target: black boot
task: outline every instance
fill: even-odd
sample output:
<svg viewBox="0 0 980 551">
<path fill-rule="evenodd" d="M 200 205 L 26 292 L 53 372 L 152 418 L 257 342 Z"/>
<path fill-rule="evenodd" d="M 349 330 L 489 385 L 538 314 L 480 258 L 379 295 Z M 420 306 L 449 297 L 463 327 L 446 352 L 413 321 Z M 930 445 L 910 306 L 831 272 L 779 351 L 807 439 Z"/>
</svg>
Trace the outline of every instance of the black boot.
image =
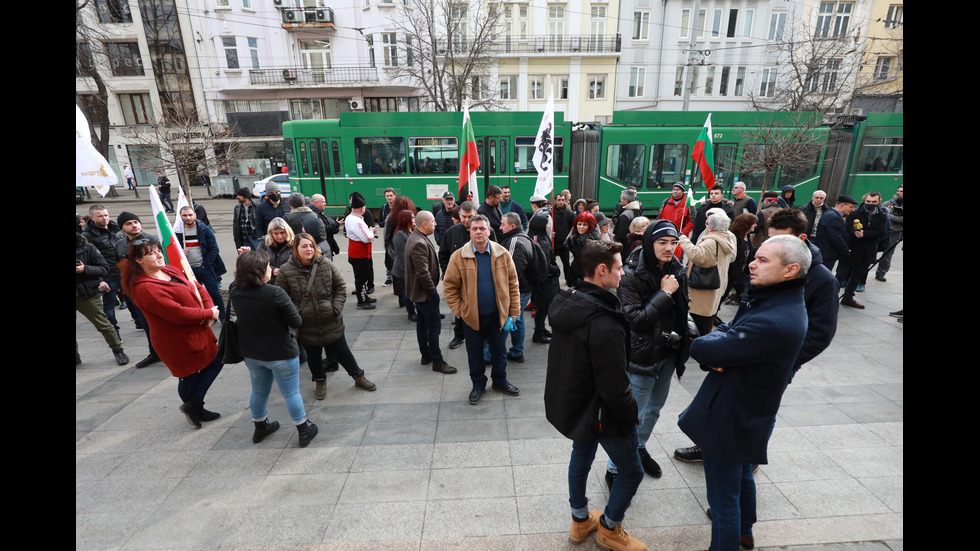
<svg viewBox="0 0 980 551">
<path fill-rule="evenodd" d="M 280 425 L 277 421 L 271 422 L 267 419 L 259 422 L 254 422 L 255 428 L 252 439 L 253 444 L 258 444 L 267 436 L 273 433 L 279 429 Z"/>
<path fill-rule="evenodd" d="M 181 405 L 179 409 L 185 416 L 190 425 L 196 428 L 201 428 L 200 413 L 200 409 L 203 405 L 203 401 L 196 399 L 191 399 Z"/>
<path fill-rule="evenodd" d="M 547 336 L 541 328 L 536 328 L 533 334 L 532 342 L 537 343 L 547 344 L 551 342 L 551 337 Z"/>
<path fill-rule="evenodd" d="M 201 400 L 199 417 L 200 421 L 207 422 L 213 421 L 218 419 L 221 417 L 220 413 L 210 411 L 204 408 L 204 402 Z"/>
<path fill-rule="evenodd" d="M 296 426 L 299 434 L 299 447 L 304 448 L 308 446 L 308 445 L 317 434 L 318 430 L 317 426 L 307 419 L 303 424 Z"/>
</svg>

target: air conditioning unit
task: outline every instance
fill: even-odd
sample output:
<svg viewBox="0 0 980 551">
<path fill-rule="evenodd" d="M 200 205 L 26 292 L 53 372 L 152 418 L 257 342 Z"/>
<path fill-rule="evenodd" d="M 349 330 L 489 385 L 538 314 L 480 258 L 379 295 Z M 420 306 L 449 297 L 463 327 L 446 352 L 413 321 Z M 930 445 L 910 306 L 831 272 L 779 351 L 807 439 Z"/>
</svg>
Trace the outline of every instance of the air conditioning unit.
<svg viewBox="0 0 980 551">
<path fill-rule="evenodd" d="M 282 18 L 284 23 L 295 23 L 297 19 L 297 10 L 287 9 L 282 11 Z"/>
<path fill-rule="evenodd" d="M 317 21 L 323 22 L 328 21 L 328 11 L 325 9 L 317 9 L 316 12 L 316 17 Z"/>
<path fill-rule="evenodd" d="M 288 81 L 292 81 L 296 80 L 296 71 L 289 69 L 282 69 L 282 75 L 283 79 Z"/>
<path fill-rule="evenodd" d="M 283 4 L 284 0 L 273 0 L 274 5 L 279 6 L 280 6 Z"/>
<path fill-rule="evenodd" d="M 355 111 L 364 110 L 364 99 L 361 97 L 353 97 L 349 102 L 350 108 Z"/>
</svg>

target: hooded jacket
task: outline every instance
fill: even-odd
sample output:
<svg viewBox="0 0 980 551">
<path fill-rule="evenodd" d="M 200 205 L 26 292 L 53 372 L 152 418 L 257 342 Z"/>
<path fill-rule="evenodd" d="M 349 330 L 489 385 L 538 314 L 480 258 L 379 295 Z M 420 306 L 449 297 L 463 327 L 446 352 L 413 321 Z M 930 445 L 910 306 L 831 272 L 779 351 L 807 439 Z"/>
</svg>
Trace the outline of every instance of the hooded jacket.
<svg viewBox="0 0 980 551">
<path fill-rule="evenodd" d="M 283 220 L 289 225 L 295 234 L 304 233 L 309 233 L 317 244 L 326 240 L 327 236 L 324 225 L 317 215 L 310 207 L 304 206 L 295 208 L 291 210 L 283 216 Z"/>
<path fill-rule="evenodd" d="M 781 208 L 794 208 L 795 198 L 795 187 L 789 183 L 781 188 L 779 197 L 776 202 Z M 793 192 L 788 199 L 783 196 L 787 192 Z"/>
<path fill-rule="evenodd" d="M 634 434 L 638 423 L 638 408 L 632 393 L 626 369 L 629 355 L 630 328 L 616 295 L 587 281 L 581 281 L 573 291 L 563 290 L 555 297 L 547 315 L 554 333 L 549 349 L 544 397 L 547 420 L 561 433 L 575 442 L 589 442 L 604 437 Z"/>
<path fill-rule="evenodd" d="M 621 214 L 617 217 L 613 232 L 613 236 L 615 240 L 624 245 L 624 250 L 628 245 L 627 236 L 629 233 L 629 227 L 632 221 L 635 217 L 642 216 L 642 210 L 639 202 L 634 200 L 625 205 Z"/>
</svg>

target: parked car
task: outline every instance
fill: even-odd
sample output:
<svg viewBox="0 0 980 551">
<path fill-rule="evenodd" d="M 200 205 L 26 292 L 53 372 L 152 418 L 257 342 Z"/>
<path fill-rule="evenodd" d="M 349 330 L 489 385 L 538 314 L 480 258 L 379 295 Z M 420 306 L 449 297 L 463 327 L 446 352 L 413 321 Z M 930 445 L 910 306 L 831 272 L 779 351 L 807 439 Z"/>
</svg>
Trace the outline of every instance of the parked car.
<svg viewBox="0 0 980 551">
<path fill-rule="evenodd" d="M 272 176 L 259 180 L 254 183 L 252 192 L 254 196 L 261 198 L 265 195 L 265 187 L 267 183 L 271 181 L 279 184 L 282 197 L 285 198 L 289 196 L 291 192 L 288 175 L 284 174 L 277 174 Z"/>
</svg>

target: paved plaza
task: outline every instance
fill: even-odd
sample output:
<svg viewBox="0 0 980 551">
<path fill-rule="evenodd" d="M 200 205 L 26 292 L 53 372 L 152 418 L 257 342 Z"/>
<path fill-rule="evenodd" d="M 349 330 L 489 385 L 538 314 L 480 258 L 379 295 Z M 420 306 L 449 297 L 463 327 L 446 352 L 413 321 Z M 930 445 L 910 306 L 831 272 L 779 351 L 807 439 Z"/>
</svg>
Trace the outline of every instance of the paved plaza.
<svg viewBox="0 0 980 551">
<path fill-rule="evenodd" d="M 84 364 L 76 369 L 76 549 L 282 549 L 418 551 L 596 549 L 593 536 L 580 546 L 568 544 L 567 466 L 572 445 L 545 420 L 543 396 L 548 345 L 532 344 L 528 329 L 524 363 L 508 364 L 508 379 L 522 391 L 516 398 L 489 389 L 479 404 L 470 406 L 465 347 L 449 350 L 453 318 L 445 304 L 442 342 L 447 361 L 461 372 L 444 376 L 421 364 L 414 328 L 384 282 L 381 241 L 374 249 L 377 310 L 357 311 L 352 296 L 345 309 L 346 337 L 361 368 L 378 387 L 374 393 L 360 390 L 343 370 L 328 375 L 326 400 L 315 401 L 307 365 L 301 365 L 301 389 L 309 418 L 320 427 L 309 448 L 300 449 L 280 392 L 273 389 L 268 415 L 283 426 L 257 446 L 251 442 L 250 381 L 245 364 L 226 365 L 207 396 L 207 407 L 223 416 L 195 431 L 178 410 L 177 381 L 161 363 L 141 370 L 132 366 L 147 354 L 145 338 L 123 310 L 117 315 L 130 365 L 119 367 L 96 329 L 76 313 L 76 338 Z M 831 347 L 801 370 L 784 396 L 769 450 L 770 463 L 757 472 L 759 521 L 755 528 L 756 549 L 873 551 L 903 548 L 903 326 L 887 313 L 903 308 L 903 253 L 900 246 L 885 284 L 870 277 L 866 291 L 855 296 L 867 309 L 841 308 L 837 334 Z M 665 471 L 661 479 L 645 477 L 624 520 L 629 532 L 655 550 L 706 550 L 711 536 L 702 466 L 674 460 L 673 449 L 691 444 L 675 423 L 705 376 L 691 360 L 681 382 L 676 379 L 647 449 Z M 222 280 L 226 289 L 231 284 L 235 253 L 231 237 L 232 199 L 204 200 L 229 271 Z M 124 209 L 140 215 L 148 233 L 155 234 L 145 191 L 141 202 L 128 197 L 104 200 L 113 219 Z M 606 458 L 600 447 L 588 488 L 592 508 L 603 508 L 609 493 L 602 479 Z M 335 259 L 350 287 L 352 272 L 344 254 Z M 728 321 L 736 309 L 726 305 L 719 315 Z M 90 202 L 76 208 L 85 215 Z"/>
</svg>

